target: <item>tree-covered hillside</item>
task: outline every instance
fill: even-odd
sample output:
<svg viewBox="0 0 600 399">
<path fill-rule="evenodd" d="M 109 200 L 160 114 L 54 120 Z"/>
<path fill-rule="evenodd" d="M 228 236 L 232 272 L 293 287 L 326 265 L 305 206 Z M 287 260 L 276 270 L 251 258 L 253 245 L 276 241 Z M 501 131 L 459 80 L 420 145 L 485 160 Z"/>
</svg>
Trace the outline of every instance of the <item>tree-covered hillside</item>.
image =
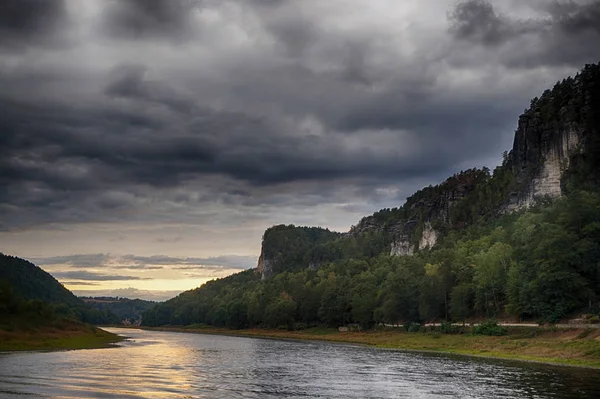
<svg viewBox="0 0 600 399">
<path fill-rule="evenodd" d="M 276 226 L 265 233 L 258 273 L 247 271 L 209 283 L 156 306 L 144 314 L 144 325 L 183 325 L 200 323 L 237 328 L 257 326 L 341 325 L 354 322 L 368 327 L 376 323 L 417 322 L 507 316 L 517 319 L 556 321 L 576 311 L 599 314 L 600 277 L 600 65 L 587 65 L 577 76 L 563 80 L 534 100 L 520 118 L 512 151 L 504 153 L 503 163 L 492 171 L 473 169 L 459 173 L 437 186 L 428 187 L 414 194 L 401 207 L 383 210 L 363 219 L 346 234 L 340 234 L 291 226 Z"/>
<path fill-rule="evenodd" d="M 542 203 L 525 212 L 505 216 L 494 221 L 449 234 L 436 249 L 402 257 L 381 255 L 375 257 L 347 258 L 322 266 L 317 270 L 306 269 L 294 272 L 284 272 L 264 281 L 252 270 L 208 283 L 198 289 L 184 293 L 145 312 L 143 321 L 145 325 L 182 325 L 200 323 L 237 328 L 252 326 L 309 325 L 322 324 L 336 326 L 354 322 L 368 327 L 377 322 L 388 323 L 443 320 L 461 321 L 472 317 L 513 316 L 520 319 L 556 321 L 574 311 L 589 307 L 588 312 L 598 312 L 600 293 L 600 193 L 581 191 L 550 204 Z"/>
<path fill-rule="evenodd" d="M 0 284 L 3 288 L 4 296 L 0 296 L 0 301 L 5 299 L 12 298 L 26 308 L 28 303 L 37 303 L 41 306 L 59 315 L 76 318 L 81 321 L 94 324 L 111 324 L 118 323 L 119 319 L 109 311 L 94 309 L 88 306 L 80 299 L 73 294 L 48 273 L 32 263 L 20 258 L 7 255 L 0 253 Z"/>
<path fill-rule="evenodd" d="M 73 306 L 78 306 L 82 305 L 82 301 L 73 294 L 48 273 L 30 262 L 16 257 L 5 255 L 0 253 L 0 280 L 4 280 L 10 283 L 16 295 L 26 299 L 34 299 L 51 303 L 58 303 Z"/>
</svg>

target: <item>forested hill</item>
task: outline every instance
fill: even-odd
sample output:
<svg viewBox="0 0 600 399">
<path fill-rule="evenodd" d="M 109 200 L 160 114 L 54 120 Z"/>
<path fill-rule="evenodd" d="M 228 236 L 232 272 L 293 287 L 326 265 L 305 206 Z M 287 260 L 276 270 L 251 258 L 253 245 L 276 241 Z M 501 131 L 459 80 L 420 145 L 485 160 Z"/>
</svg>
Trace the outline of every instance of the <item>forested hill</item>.
<svg viewBox="0 0 600 399">
<path fill-rule="evenodd" d="M 6 255 L 0 253 L 0 281 L 10 284 L 15 294 L 24 299 L 33 299 L 51 303 L 64 304 L 70 306 L 83 306 L 83 301 L 77 297 L 55 279 L 51 275 L 32 263 L 20 258 Z"/>
<path fill-rule="evenodd" d="M 21 258 L 10 256 L 0 253 L 0 318 L 18 311 L 19 306 L 28 309 L 34 306 L 56 315 L 74 318 L 84 322 L 95 324 L 115 324 L 120 321 L 117 316 L 109 311 L 94 309 L 88 306 L 48 273 L 32 263 Z M 15 307 L 11 313 L 4 314 L 1 309 Z"/>
<path fill-rule="evenodd" d="M 558 320 L 576 311 L 597 312 L 600 290 L 600 65 L 587 65 L 577 76 L 565 79 L 535 98 L 519 118 L 513 148 L 504 153 L 503 163 L 493 170 L 473 169 L 458 173 L 439 185 L 420 190 L 398 208 L 386 209 L 364 218 L 345 235 L 307 227 L 279 226 L 265 231 L 258 272 L 248 271 L 206 284 L 151 309 L 144 316 L 144 323 L 150 325 L 203 323 L 233 327 L 325 324 L 334 326 L 354 322 L 369 326 L 376 322 L 455 320 L 488 316 L 510 316 L 523 319 Z"/>
</svg>

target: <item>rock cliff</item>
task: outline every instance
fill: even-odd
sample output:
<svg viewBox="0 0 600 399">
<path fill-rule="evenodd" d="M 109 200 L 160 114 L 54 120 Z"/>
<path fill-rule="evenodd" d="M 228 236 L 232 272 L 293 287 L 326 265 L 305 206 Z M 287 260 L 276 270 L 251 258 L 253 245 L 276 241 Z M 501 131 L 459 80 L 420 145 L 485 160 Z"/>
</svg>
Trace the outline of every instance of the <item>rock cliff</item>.
<svg viewBox="0 0 600 399">
<path fill-rule="evenodd" d="M 516 182 L 516 188 L 507 199 L 506 210 L 510 211 L 530 206 L 537 198 L 562 196 L 568 187 L 570 179 L 573 187 L 597 184 L 600 177 L 600 131 L 600 64 L 587 66 L 573 78 L 568 78 L 556 84 L 552 90 L 546 90 L 541 97 L 533 99 L 529 108 L 520 116 L 510 157 Z"/>
<path fill-rule="evenodd" d="M 530 206 L 538 198 L 549 197 L 553 198 L 561 196 L 563 192 L 562 184 L 563 176 L 569 168 L 571 158 L 583 150 L 581 144 L 586 131 L 576 124 L 571 124 L 561 128 L 545 125 L 541 119 L 539 112 L 534 112 L 533 115 L 524 114 L 520 118 L 512 152 L 513 168 L 517 181 L 521 183 L 522 190 L 513 192 L 507 201 L 507 210 L 511 211 Z"/>
<path fill-rule="evenodd" d="M 263 279 L 270 277 L 284 270 L 296 270 L 304 268 L 317 268 L 319 263 L 325 255 L 320 249 L 327 243 L 341 237 L 343 234 L 316 227 L 303 227 L 291 225 L 278 225 L 270 228 L 265 231 L 262 242 L 261 253 L 258 260 L 257 271 Z"/>
<path fill-rule="evenodd" d="M 454 227 L 455 222 L 451 217 L 454 206 L 468 196 L 487 175 L 487 171 L 476 169 L 470 169 L 453 176 L 438 186 L 428 187 L 419 191 L 407 199 L 406 203 L 401 208 L 385 209 L 361 220 L 357 225 L 352 227 L 350 233 L 357 235 L 372 231 L 384 234 L 389 242 L 389 255 L 412 255 L 415 251 L 434 247 L 441 234 Z"/>
</svg>

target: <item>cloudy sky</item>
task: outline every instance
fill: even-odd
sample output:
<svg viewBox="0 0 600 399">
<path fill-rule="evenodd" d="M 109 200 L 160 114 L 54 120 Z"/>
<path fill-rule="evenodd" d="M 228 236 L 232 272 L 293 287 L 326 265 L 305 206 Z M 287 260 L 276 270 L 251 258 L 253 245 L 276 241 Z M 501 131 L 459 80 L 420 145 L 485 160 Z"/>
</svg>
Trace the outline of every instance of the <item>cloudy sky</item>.
<svg viewBox="0 0 600 399">
<path fill-rule="evenodd" d="M 419 0 L 409 1 L 387 0 L 2 0 L 0 10 L 0 251 L 32 260 L 79 294 L 111 294 L 162 299 L 206 281 L 255 266 L 263 230 L 273 224 L 317 225 L 343 231 L 378 208 L 400 205 L 415 190 L 472 166 L 496 166 L 503 151 L 510 148 L 517 119 L 532 97 L 589 63 L 600 62 L 600 1 L 580 0 Z"/>
</svg>

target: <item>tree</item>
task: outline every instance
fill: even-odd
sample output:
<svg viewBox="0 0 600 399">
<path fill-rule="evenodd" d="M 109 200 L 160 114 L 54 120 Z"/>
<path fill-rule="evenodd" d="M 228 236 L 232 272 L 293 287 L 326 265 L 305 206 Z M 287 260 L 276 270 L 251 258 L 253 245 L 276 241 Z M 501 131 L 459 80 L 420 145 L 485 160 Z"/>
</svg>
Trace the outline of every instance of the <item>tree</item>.
<svg viewBox="0 0 600 399">
<path fill-rule="evenodd" d="M 372 327 L 374 323 L 374 311 L 377 305 L 377 289 L 374 276 L 369 272 L 364 272 L 353 278 L 353 285 L 351 291 L 351 309 L 352 319 L 363 327 L 368 328 Z"/>
<path fill-rule="evenodd" d="M 289 329 L 293 329 L 293 324 L 294 324 L 296 304 L 290 296 L 286 292 L 282 292 L 273 302 L 268 305 L 265 314 L 265 322 L 269 327 L 274 328 L 284 325 Z"/>
<path fill-rule="evenodd" d="M 464 283 L 454 287 L 450 294 L 450 302 L 449 313 L 453 321 L 463 321 L 469 317 L 471 307 L 472 297 L 472 288 L 471 284 Z"/>
<path fill-rule="evenodd" d="M 473 260 L 475 265 L 475 270 L 473 280 L 476 293 L 476 306 L 485 312 L 487 316 L 493 316 L 502 311 L 502 304 L 504 300 L 504 294 L 506 283 L 507 274 L 512 260 L 513 249 L 510 245 L 502 243 L 494 243 L 487 251 L 483 251 L 474 256 Z"/>
<path fill-rule="evenodd" d="M 241 300 L 233 300 L 227 307 L 227 319 L 226 323 L 228 328 L 235 329 L 240 329 L 248 327 L 247 305 Z"/>
</svg>

